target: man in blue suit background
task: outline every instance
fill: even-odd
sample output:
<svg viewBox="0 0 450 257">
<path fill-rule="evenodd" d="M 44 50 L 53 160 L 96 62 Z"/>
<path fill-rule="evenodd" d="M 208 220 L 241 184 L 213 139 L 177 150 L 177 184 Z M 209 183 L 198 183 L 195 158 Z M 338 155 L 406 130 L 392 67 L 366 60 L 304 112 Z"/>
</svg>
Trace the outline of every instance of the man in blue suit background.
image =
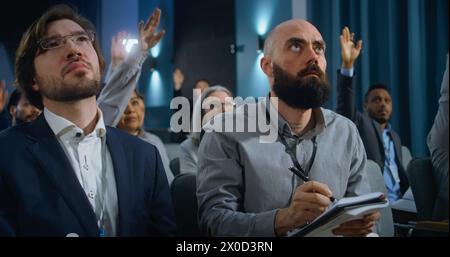
<svg viewBox="0 0 450 257">
<path fill-rule="evenodd" d="M 16 73 L 18 85 L 33 105 L 45 111 L 34 123 L 16 126 L 0 133 L 0 235 L 23 236 L 173 236 L 176 229 L 168 184 L 160 156 L 155 147 L 139 139 L 104 125 L 102 112 L 97 106 L 96 97 L 101 87 L 100 81 L 104 66 L 92 24 L 66 6 L 60 5 L 52 8 L 43 15 L 25 32 L 16 55 Z M 147 25 L 156 27 L 159 19 L 159 13 L 155 12 Z"/>
</svg>

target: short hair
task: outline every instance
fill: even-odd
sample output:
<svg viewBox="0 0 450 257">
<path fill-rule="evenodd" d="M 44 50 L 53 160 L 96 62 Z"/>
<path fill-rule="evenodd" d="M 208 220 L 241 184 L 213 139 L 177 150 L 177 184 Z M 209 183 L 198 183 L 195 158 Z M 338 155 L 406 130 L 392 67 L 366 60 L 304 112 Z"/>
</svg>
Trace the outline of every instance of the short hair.
<svg viewBox="0 0 450 257">
<path fill-rule="evenodd" d="M 390 92 L 386 85 L 381 83 L 377 83 L 372 85 L 371 85 L 365 95 L 365 102 L 369 101 L 368 100 L 369 94 L 374 90 L 378 89 L 382 89 L 386 91 L 390 94 Z"/>
<path fill-rule="evenodd" d="M 212 84 L 207 80 L 208 79 L 203 78 L 196 80 L 196 81 L 194 85 L 194 89 L 196 87 L 199 82 L 204 82 L 208 84 L 208 85 Z"/>
<path fill-rule="evenodd" d="M 22 94 L 19 89 L 16 88 L 12 93 L 10 96 L 9 100 L 8 101 L 7 108 L 8 112 L 12 106 L 16 106 L 18 105 L 20 100 L 22 96 Z"/>
<path fill-rule="evenodd" d="M 32 87 L 36 73 L 34 65 L 34 62 L 37 51 L 45 52 L 46 51 L 41 49 L 38 43 L 44 36 L 45 38 L 49 23 L 64 19 L 68 19 L 73 21 L 79 25 L 85 30 L 89 30 L 95 32 L 95 28 L 91 22 L 79 14 L 73 9 L 67 5 L 61 4 L 51 8 L 46 12 L 31 25 L 23 35 L 20 44 L 16 53 L 15 66 L 16 79 L 15 83 L 22 91 L 33 105 L 42 110 L 43 106 L 42 97 L 40 93 L 33 90 Z M 105 64 L 99 47 L 98 40 L 94 40 L 93 46 L 97 54 L 100 67 L 100 72 L 103 73 Z"/>
<path fill-rule="evenodd" d="M 136 89 L 134 89 L 134 91 L 138 98 L 142 100 L 143 102 L 144 100 L 144 98 L 142 94 Z"/>
<path fill-rule="evenodd" d="M 227 88 L 220 85 L 217 85 L 210 87 L 204 91 L 194 104 L 194 110 L 201 109 L 200 116 L 194 111 L 192 115 L 192 124 L 195 124 L 199 122 L 201 123 L 205 114 L 205 112 L 202 108 L 203 101 L 214 93 L 217 92 L 225 92 L 229 97 L 233 97 L 233 95 L 230 90 L 227 89 Z M 194 141 L 194 143 L 198 145 L 200 143 L 201 137 L 201 133 L 196 132 L 192 132 L 192 137 Z"/>
</svg>

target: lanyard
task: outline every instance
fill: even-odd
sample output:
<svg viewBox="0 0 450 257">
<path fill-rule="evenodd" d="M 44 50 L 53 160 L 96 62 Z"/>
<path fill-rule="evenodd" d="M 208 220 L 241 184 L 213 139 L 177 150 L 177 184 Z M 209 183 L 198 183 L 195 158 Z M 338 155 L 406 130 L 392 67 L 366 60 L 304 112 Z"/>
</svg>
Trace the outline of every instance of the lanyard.
<svg viewBox="0 0 450 257">
<path fill-rule="evenodd" d="M 317 146 L 316 137 L 315 135 L 312 139 L 313 145 L 313 152 L 311 158 L 310 164 L 306 172 L 305 170 L 304 170 L 297 159 L 295 151 L 292 150 L 296 148 L 290 148 L 286 140 L 283 135 L 279 132 L 279 136 L 282 143 L 285 147 L 286 154 L 287 152 L 289 156 L 290 156 L 295 167 L 299 172 L 301 172 L 304 177 L 298 176 L 303 180 L 309 180 L 308 176 L 311 169 L 314 163 L 317 151 Z M 295 174 L 291 169 L 290 170 Z"/>
<path fill-rule="evenodd" d="M 106 235 L 105 224 L 104 220 L 106 207 L 106 203 L 107 187 L 106 174 L 107 170 L 106 169 L 106 141 L 105 134 L 101 139 L 101 151 L 102 159 L 101 190 L 101 195 L 99 198 L 101 202 L 101 210 L 98 219 L 97 224 L 99 228 L 99 236 L 101 237 L 105 237 Z"/>
<path fill-rule="evenodd" d="M 280 131 L 278 131 L 278 134 L 282 144 L 285 146 L 285 150 L 289 155 L 296 169 L 300 172 L 303 177 L 296 174 L 292 169 L 288 169 L 292 172 L 306 182 L 310 179 L 309 178 L 308 175 L 314 163 L 317 151 L 317 146 L 316 137 L 315 135 L 312 139 L 313 145 L 313 151 L 310 164 L 308 168 L 307 172 L 303 169 L 297 159 L 295 151 L 292 150 L 289 146 L 287 142 L 284 137 Z M 266 120 L 271 121 L 270 113 L 268 109 L 270 104 L 270 100 L 269 99 L 266 108 Z"/>
</svg>

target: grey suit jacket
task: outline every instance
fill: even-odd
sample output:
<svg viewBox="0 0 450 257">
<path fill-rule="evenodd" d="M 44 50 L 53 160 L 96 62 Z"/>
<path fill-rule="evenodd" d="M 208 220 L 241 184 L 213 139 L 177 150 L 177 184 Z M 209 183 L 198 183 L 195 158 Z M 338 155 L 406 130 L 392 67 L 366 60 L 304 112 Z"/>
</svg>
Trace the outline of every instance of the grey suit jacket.
<svg viewBox="0 0 450 257">
<path fill-rule="evenodd" d="M 352 77 L 343 76 L 339 70 L 338 72 L 338 97 L 337 112 L 353 121 L 357 127 L 367 153 L 367 158 L 374 161 L 380 166 L 382 171 L 384 170 L 385 157 L 382 136 L 382 131 L 380 125 L 376 121 L 369 117 L 366 113 L 358 112 L 355 103 L 355 89 L 354 84 L 356 80 Z M 394 143 L 396 159 L 400 181 L 400 188 L 403 195 L 409 187 L 409 183 L 406 174 L 405 166 L 403 166 L 401 148 L 402 146 L 401 141 L 398 135 L 395 131 L 391 130 L 391 137 Z"/>
</svg>

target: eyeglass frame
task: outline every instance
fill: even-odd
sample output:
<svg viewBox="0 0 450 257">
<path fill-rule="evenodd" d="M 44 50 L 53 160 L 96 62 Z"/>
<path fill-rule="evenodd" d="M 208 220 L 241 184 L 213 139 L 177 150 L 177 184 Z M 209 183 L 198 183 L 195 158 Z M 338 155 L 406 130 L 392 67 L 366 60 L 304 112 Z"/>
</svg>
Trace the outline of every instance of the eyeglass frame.
<svg viewBox="0 0 450 257">
<path fill-rule="evenodd" d="M 88 38 L 92 46 L 95 41 L 96 34 L 94 31 L 90 30 L 85 30 L 81 31 L 78 31 L 74 33 L 64 36 L 58 36 L 46 38 L 44 38 L 36 42 L 39 47 L 40 50 L 43 51 L 55 50 L 61 48 L 65 46 L 67 42 L 67 38 L 70 38 L 74 43 L 78 45 L 78 43 L 72 40 L 72 38 L 77 36 L 86 35 Z M 47 48 L 43 46 L 43 43 L 51 39 L 60 39 L 60 37 L 63 41 L 63 44 L 60 46 L 52 48 Z"/>
</svg>

